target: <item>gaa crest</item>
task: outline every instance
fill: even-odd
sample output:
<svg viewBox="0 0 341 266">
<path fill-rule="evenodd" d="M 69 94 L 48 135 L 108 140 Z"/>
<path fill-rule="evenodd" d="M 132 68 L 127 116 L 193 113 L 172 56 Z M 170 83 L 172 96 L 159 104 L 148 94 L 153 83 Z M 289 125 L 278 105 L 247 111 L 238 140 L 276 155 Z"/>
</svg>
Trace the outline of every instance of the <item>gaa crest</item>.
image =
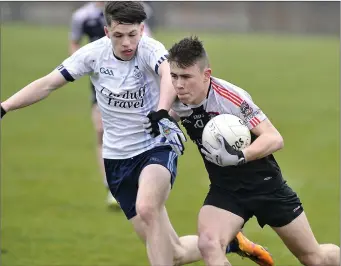
<svg viewBox="0 0 341 266">
<path fill-rule="evenodd" d="M 133 73 L 134 77 L 138 79 L 142 78 L 142 74 L 138 67 L 139 66 L 135 66 Z"/>
<path fill-rule="evenodd" d="M 243 101 L 240 106 L 241 113 L 242 113 L 244 117 L 246 117 L 250 116 L 253 112 L 253 110 L 246 101 Z"/>
</svg>

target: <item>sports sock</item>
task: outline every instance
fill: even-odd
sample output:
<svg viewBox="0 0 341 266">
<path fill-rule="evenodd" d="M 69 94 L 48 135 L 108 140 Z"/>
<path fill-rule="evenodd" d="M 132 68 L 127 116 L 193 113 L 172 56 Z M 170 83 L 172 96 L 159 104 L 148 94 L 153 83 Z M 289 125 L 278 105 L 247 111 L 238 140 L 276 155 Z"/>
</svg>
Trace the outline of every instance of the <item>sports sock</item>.
<svg viewBox="0 0 341 266">
<path fill-rule="evenodd" d="M 229 253 L 237 252 L 239 248 L 237 242 L 233 240 L 227 247 L 226 250 L 226 254 Z"/>
</svg>

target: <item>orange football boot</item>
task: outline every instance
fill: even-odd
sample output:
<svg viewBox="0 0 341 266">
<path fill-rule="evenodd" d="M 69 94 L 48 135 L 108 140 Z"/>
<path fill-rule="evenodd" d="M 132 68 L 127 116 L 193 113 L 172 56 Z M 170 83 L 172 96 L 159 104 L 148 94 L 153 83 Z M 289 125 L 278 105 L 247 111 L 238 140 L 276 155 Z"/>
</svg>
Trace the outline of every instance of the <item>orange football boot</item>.
<svg viewBox="0 0 341 266">
<path fill-rule="evenodd" d="M 236 237 L 233 241 L 234 243 L 234 240 L 237 247 L 238 245 L 238 251 L 234 252 L 237 253 L 239 256 L 248 258 L 256 263 L 261 266 L 274 266 L 274 262 L 272 257 L 270 253 L 264 248 L 261 245 L 254 243 L 248 239 L 240 232 L 236 235 Z"/>
</svg>

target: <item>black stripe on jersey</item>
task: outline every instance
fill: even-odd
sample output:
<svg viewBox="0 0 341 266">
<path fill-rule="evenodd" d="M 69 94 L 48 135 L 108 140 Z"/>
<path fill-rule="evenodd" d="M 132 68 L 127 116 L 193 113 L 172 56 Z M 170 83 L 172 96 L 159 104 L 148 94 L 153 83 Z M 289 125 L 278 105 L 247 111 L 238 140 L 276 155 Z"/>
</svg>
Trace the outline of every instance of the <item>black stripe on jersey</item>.
<svg viewBox="0 0 341 266">
<path fill-rule="evenodd" d="M 61 66 L 57 68 L 67 81 L 72 82 L 75 80 L 67 70 L 61 65 Z"/>
<path fill-rule="evenodd" d="M 165 56 L 163 56 L 160 58 L 155 66 L 155 73 L 158 74 L 158 69 L 162 62 L 166 60 L 167 58 L 166 54 Z"/>
</svg>

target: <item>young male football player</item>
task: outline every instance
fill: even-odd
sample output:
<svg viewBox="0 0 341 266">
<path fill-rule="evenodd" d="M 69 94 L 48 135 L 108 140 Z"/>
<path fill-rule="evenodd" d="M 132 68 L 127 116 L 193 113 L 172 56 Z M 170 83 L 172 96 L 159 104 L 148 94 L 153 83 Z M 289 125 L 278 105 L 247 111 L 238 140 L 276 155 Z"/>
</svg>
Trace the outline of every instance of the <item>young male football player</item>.
<svg viewBox="0 0 341 266">
<path fill-rule="evenodd" d="M 230 265 L 224 253 L 225 247 L 233 239 L 235 235 L 252 216 L 256 217 L 260 226 L 269 225 L 277 233 L 288 248 L 298 259 L 303 265 L 316 266 L 335 266 L 340 265 L 340 250 L 338 246 L 331 244 L 318 244 L 311 229 L 299 198 L 282 177 L 281 170 L 272 154 L 283 147 L 283 138 L 264 113 L 252 100 L 249 94 L 242 89 L 224 80 L 211 76 L 211 70 L 206 52 L 201 41 L 196 37 L 182 39 L 169 50 L 169 60 L 173 85 L 177 93 L 178 99 L 174 104 L 172 108 L 179 117 L 189 136 L 196 144 L 202 155 L 211 183 L 209 191 L 199 214 L 198 222 L 199 240 L 199 248 L 207 265 Z M 238 116 L 247 126 L 251 130 L 252 140 L 251 145 L 241 151 L 234 150 L 225 140 L 222 136 L 217 136 L 221 146 L 216 150 L 207 143 L 202 143 L 202 134 L 204 127 L 211 118 L 219 114 L 232 114 Z"/>
<path fill-rule="evenodd" d="M 102 1 L 94 2 L 87 3 L 78 9 L 72 14 L 70 34 L 69 35 L 69 50 L 70 56 L 81 47 L 81 41 L 84 36 L 87 36 L 89 43 L 95 41 L 105 36 L 104 28 L 105 24 L 105 20 L 103 12 L 104 4 L 103 0 Z M 92 110 L 92 121 L 96 132 L 97 146 L 97 157 L 104 183 L 108 191 L 107 198 L 107 202 L 109 206 L 118 206 L 117 202 L 109 190 L 106 178 L 105 173 L 102 155 L 103 133 L 103 128 L 100 111 L 97 103 L 95 87 L 94 86 L 90 81 Z M 145 21 L 144 24 L 144 34 L 151 35 L 151 31 Z M 147 17 L 151 16 L 151 8 L 143 2 L 146 10 L 146 5 L 149 12 L 149 15 L 147 11 Z"/>
<path fill-rule="evenodd" d="M 143 35 L 143 22 L 146 18 L 146 14 L 140 2 L 111 1 L 106 3 L 104 13 L 107 25 L 104 29 L 106 36 L 79 49 L 48 75 L 36 80 L 25 87 L 1 104 L 1 117 L 10 111 L 28 106 L 45 98 L 53 91 L 88 74 L 96 91 L 97 102 L 101 113 L 104 131 L 102 153 L 108 183 L 110 190 L 119 203 L 127 218 L 132 224 L 136 232 L 146 244 L 148 256 L 151 265 L 179 265 L 201 260 L 201 255 L 197 245 L 199 237 L 193 236 L 178 237 L 169 220 L 165 204 L 176 176 L 177 158 L 183 151 L 184 136 L 178 126 L 167 117 L 161 118 L 159 129 L 168 141 L 164 144 L 144 132 L 142 120 L 152 110 L 168 110 L 176 96 L 171 80 L 169 65 L 166 59 L 167 50 L 160 42 Z M 262 256 L 269 256 L 267 252 L 250 242 L 238 233 L 239 238 L 234 241 L 238 244 L 234 251 L 246 256 L 254 255 L 257 259 Z"/>
</svg>

